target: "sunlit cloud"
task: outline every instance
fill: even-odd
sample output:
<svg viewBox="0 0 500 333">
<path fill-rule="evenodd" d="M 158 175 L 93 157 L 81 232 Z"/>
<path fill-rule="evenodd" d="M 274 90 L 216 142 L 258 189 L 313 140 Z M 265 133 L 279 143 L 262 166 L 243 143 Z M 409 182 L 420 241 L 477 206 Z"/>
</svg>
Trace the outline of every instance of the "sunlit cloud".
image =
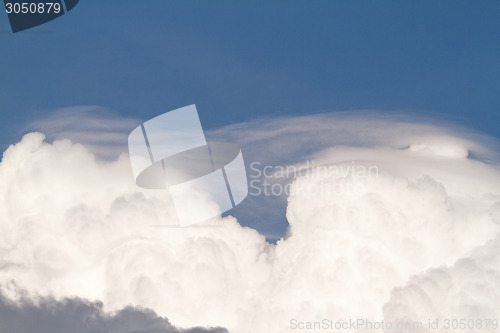
<svg viewBox="0 0 500 333">
<path fill-rule="evenodd" d="M 0 198 L 0 241 L 2 245 L 0 281 L 5 296 L 16 302 L 20 294 L 7 288 L 13 281 L 31 297 L 52 296 L 55 300 L 76 297 L 102 302 L 104 311 L 118 311 L 127 306 L 141 306 L 167 318 L 177 327 L 225 327 L 231 332 L 288 332 L 291 320 L 312 321 L 327 318 L 342 320 L 361 317 L 373 320 L 428 320 L 428 316 L 499 316 L 499 297 L 482 298 L 484 291 L 479 285 L 497 291 L 500 176 L 495 140 L 458 126 L 414 117 L 393 117 L 386 113 L 333 113 L 306 117 L 266 119 L 219 129 L 208 134 L 208 140 L 222 139 L 241 145 L 247 165 L 257 160 L 264 166 L 302 166 L 314 160 L 314 167 L 346 168 L 353 165 L 377 167 L 377 172 L 360 177 L 338 173 L 308 173 L 282 181 L 291 183 L 289 195 L 248 198 L 260 217 L 271 216 L 275 203 L 285 203 L 289 230 L 276 244 L 269 243 L 257 230 L 242 227 L 232 215 L 209 222 L 218 228 L 156 228 L 151 226 L 173 223 L 174 211 L 165 192 L 141 189 L 135 186 L 126 154 L 109 162 L 98 161 L 86 146 L 66 141 L 44 142 L 43 134 L 31 133 L 6 151 L 0 165 Z M 363 191 L 318 191 L 339 186 L 359 188 Z M 466 290 L 473 295 L 464 302 L 462 298 Z M 429 279 L 438 281 L 436 288 L 429 284 Z M 446 275 L 443 286 L 439 281 Z"/>
</svg>

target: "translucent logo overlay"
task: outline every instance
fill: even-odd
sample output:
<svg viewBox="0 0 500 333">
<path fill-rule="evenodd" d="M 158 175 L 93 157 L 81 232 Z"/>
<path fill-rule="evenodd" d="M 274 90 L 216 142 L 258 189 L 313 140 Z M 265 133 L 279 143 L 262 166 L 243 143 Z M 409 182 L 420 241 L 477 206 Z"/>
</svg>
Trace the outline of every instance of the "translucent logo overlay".
<svg viewBox="0 0 500 333">
<path fill-rule="evenodd" d="M 248 186 L 246 172 L 243 157 L 239 146 L 233 143 L 221 142 L 207 142 L 201 124 L 195 105 L 190 105 L 163 114 L 147 121 L 133 130 L 129 136 L 128 141 L 129 152 L 133 174 L 137 185 L 144 188 L 153 189 L 165 189 L 170 192 L 180 225 L 185 226 L 208 220 L 225 212 L 242 202 L 248 194 Z"/>
</svg>

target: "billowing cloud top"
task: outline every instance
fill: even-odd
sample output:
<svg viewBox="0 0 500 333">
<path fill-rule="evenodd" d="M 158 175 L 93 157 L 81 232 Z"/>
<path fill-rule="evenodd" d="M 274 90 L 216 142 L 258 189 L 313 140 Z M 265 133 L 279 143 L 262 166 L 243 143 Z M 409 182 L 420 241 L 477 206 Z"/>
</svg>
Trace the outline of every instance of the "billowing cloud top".
<svg viewBox="0 0 500 333">
<path fill-rule="evenodd" d="M 270 245 L 256 230 L 243 227 L 231 216 L 194 228 L 165 228 L 156 226 L 176 223 L 167 192 L 138 189 L 134 184 L 127 155 L 110 162 L 101 162 L 82 145 L 66 141 L 44 142 L 43 134 L 31 133 L 6 151 L 0 165 L 0 231 L 1 259 L 0 282 L 3 295 L 12 301 L 48 296 L 61 300 L 72 296 L 103 302 L 105 311 L 116 311 L 130 305 L 150 308 L 179 327 L 226 327 L 231 332 L 290 332 L 290 321 L 345 320 L 352 318 L 367 318 L 373 320 L 423 320 L 455 316 L 499 318 L 499 275 L 500 173 L 495 141 L 461 128 L 388 116 L 362 113 L 358 115 L 330 114 L 297 118 L 262 120 L 212 131 L 210 139 L 227 139 L 242 145 L 247 163 L 257 160 L 263 164 L 299 166 L 312 159 L 316 165 L 308 170 L 352 167 L 354 160 L 359 167 L 376 167 L 376 173 L 367 174 L 311 172 L 294 179 L 287 202 L 288 237 Z M 274 207 L 264 204 L 253 208 L 266 214 Z"/>
</svg>

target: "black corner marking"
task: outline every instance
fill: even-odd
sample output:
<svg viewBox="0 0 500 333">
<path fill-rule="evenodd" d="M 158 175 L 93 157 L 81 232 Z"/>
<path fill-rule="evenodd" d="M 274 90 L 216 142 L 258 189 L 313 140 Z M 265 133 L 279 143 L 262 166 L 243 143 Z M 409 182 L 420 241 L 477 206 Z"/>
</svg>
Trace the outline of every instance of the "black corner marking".
<svg viewBox="0 0 500 333">
<path fill-rule="evenodd" d="M 73 9 L 79 2 L 79 0 L 62 0 L 65 2 L 67 11 L 69 11 Z"/>
<path fill-rule="evenodd" d="M 67 11 L 72 10 L 79 2 L 79 0 L 4 0 L 5 9 L 9 19 L 12 30 L 14 33 L 32 28 L 41 25 L 57 18 L 65 14 L 65 7 Z"/>
</svg>

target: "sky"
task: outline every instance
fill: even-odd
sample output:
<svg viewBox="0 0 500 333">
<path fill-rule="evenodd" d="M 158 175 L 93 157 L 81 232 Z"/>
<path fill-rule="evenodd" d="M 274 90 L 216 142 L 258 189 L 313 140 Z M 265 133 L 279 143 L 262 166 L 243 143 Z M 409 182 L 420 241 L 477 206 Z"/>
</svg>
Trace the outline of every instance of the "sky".
<svg viewBox="0 0 500 333">
<path fill-rule="evenodd" d="M 6 13 L 0 13 L 0 36 L 2 53 L 0 91 L 1 141 L 3 145 L 17 142 L 22 135 L 22 126 L 32 118 L 41 117 L 57 108 L 96 104 L 119 114 L 144 120 L 179 107 L 196 103 L 205 130 L 261 117 L 299 115 L 344 110 L 372 109 L 439 114 L 499 137 L 499 117 L 500 43 L 496 37 L 500 32 L 499 1 L 483 1 L 479 4 L 469 1 L 383 1 L 289 1 L 189 1 L 123 1 L 119 3 L 85 0 L 79 4 L 77 10 L 49 23 L 21 33 L 11 34 Z"/>
<path fill-rule="evenodd" d="M 0 163 L 0 322 L 13 331 L 30 332 L 41 317 L 46 331 L 53 333 L 55 324 L 60 330 L 110 332 L 128 329 L 140 332 L 289 332 L 292 317 L 302 322 L 324 317 L 339 320 L 355 316 L 388 320 L 442 318 L 449 316 L 499 318 L 500 285 L 498 281 L 500 260 L 500 156 L 498 152 L 500 133 L 500 2 L 494 1 L 164 1 L 110 1 L 82 0 L 70 13 L 36 28 L 12 34 L 6 14 L 0 10 L 0 146 L 4 154 Z M 176 218 L 165 192 L 145 191 L 134 184 L 126 151 L 128 133 L 143 122 L 165 112 L 195 103 L 208 139 L 239 143 L 246 163 L 299 166 L 310 160 L 331 167 L 349 167 L 356 161 L 365 167 L 375 165 L 380 172 L 372 177 L 314 176 L 295 180 L 289 193 L 276 196 L 252 196 L 205 228 L 155 228 Z M 301 186 L 361 186 L 363 192 L 321 193 L 297 190 Z M 200 200 L 199 211 L 204 211 L 211 203 Z M 282 185 L 287 179 L 271 179 Z M 30 133 L 36 128 L 45 134 Z"/>
</svg>

